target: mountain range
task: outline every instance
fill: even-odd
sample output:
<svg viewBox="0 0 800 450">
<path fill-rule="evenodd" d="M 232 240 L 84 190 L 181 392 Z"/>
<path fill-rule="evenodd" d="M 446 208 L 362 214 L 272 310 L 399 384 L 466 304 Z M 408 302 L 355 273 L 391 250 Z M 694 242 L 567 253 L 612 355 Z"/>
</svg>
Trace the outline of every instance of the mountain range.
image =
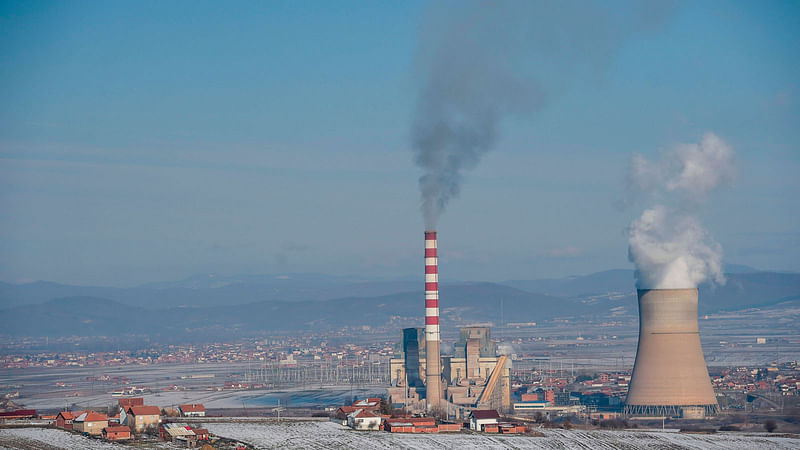
<svg viewBox="0 0 800 450">
<path fill-rule="evenodd" d="M 225 277 L 204 275 L 176 282 L 148 284 L 132 288 L 64 285 L 50 282 L 20 284 L 0 283 L 0 333 L 11 336 L 49 336 L 180 335 L 187 338 L 243 335 L 266 331 L 329 330 L 349 326 L 412 326 L 422 315 L 423 292 L 418 280 L 371 281 L 356 278 L 306 274 Z M 604 318 L 625 315 L 635 317 L 637 309 L 632 270 L 610 270 L 592 274 L 559 279 L 513 280 L 501 283 L 443 283 L 440 287 L 442 321 L 454 324 L 528 322 L 543 321 L 555 318 Z M 785 302 L 800 302 L 800 274 L 769 272 L 742 269 L 727 274 L 727 283 L 722 286 L 700 286 L 700 314 L 767 306 Z"/>
</svg>

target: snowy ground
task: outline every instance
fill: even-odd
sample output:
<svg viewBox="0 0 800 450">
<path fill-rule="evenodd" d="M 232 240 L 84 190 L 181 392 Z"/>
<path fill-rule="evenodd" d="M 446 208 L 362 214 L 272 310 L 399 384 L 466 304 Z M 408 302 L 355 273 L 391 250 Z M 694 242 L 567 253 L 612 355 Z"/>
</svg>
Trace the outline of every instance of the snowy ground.
<svg viewBox="0 0 800 450">
<path fill-rule="evenodd" d="M 714 435 L 628 431 L 586 431 L 542 430 L 545 437 L 517 436 L 505 436 L 461 433 L 413 435 L 381 432 L 357 432 L 332 422 L 301 422 L 274 423 L 210 423 L 206 426 L 213 434 L 243 441 L 262 449 L 284 449 L 288 448 L 307 449 L 351 448 L 420 449 L 588 449 L 757 449 L 800 449 L 800 439 L 736 433 L 718 433 Z"/>
<path fill-rule="evenodd" d="M 118 444 L 113 444 L 62 430 L 43 428 L 10 428 L 8 429 L 0 429 L 0 449 L 39 449 L 44 450 L 79 449 L 94 450 L 121 449 L 126 448 Z M 164 444 L 158 443 L 148 448 L 173 448 Z"/>
</svg>

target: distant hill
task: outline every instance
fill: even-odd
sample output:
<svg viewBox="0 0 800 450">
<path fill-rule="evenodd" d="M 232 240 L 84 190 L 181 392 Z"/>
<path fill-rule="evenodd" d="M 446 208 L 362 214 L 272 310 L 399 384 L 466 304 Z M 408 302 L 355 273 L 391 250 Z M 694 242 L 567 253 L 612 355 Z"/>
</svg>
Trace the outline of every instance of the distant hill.
<svg viewBox="0 0 800 450">
<path fill-rule="evenodd" d="M 555 296 L 576 297 L 584 295 L 593 295 L 614 292 L 631 292 L 635 291 L 634 271 L 625 269 L 614 269 L 585 275 L 554 279 L 524 280 L 511 280 L 501 283 L 525 291 L 542 293 Z"/>
<path fill-rule="evenodd" d="M 699 287 L 699 311 L 703 313 L 725 310 L 736 310 L 745 308 L 770 305 L 800 297 L 800 274 L 756 271 L 745 266 L 736 266 L 737 273 L 726 273 L 727 283 L 721 286 L 706 283 Z M 617 292 L 635 296 L 635 282 L 632 270 L 610 270 L 589 275 L 547 280 L 519 280 L 504 282 L 504 284 L 532 292 L 542 292 L 554 296 L 583 298 Z"/>
<path fill-rule="evenodd" d="M 189 308 L 165 308 L 158 310 L 130 307 L 112 300 L 93 297 L 72 297 L 57 299 L 31 306 L 19 306 L 0 311 L 0 328 L 9 335 L 87 336 L 94 335 L 147 334 L 154 336 L 183 333 L 239 334 L 271 330 L 323 330 L 345 326 L 382 325 L 398 320 L 420 321 L 424 307 L 422 290 L 367 298 L 352 297 L 321 301 L 289 302 L 279 301 L 259 302 L 242 305 Z M 570 309 L 562 306 L 564 302 L 552 297 L 529 293 L 505 286 L 487 283 L 457 285 L 442 290 L 442 321 L 460 324 L 501 320 L 501 309 L 507 313 L 506 321 L 531 320 L 535 317 L 552 317 Z"/>
<path fill-rule="evenodd" d="M 65 336 L 136 335 L 202 337 L 228 336 L 280 330 L 324 330 L 346 326 L 410 325 L 421 322 L 424 294 L 420 283 L 412 281 L 373 282 L 331 281 L 318 280 L 307 285 L 298 280 L 237 281 L 216 287 L 142 287 L 129 289 L 67 286 L 43 282 L 20 285 L 0 284 L 0 327 L 0 334 L 23 336 Z M 472 323 L 538 322 L 555 318 L 578 318 L 636 317 L 637 307 L 632 270 L 612 270 L 589 275 L 553 280 L 521 280 L 502 283 L 464 283 L 442 284 L 440 293 L 442 323 L 457 326 Z M 728 274 L 725 286 L 700 286 L 700 313 L 771 306 L 784 302 L 800 302 L 800 273 L 745 272 Z"/>
<path fill-rule="evenodd" d="M 22 284 L 0 283 L 0 309 L 18 306 L 38 304 L 55 298 L 72 297 L 93 297 L 106 298 L 125 304 L 158 309 L 171 306 L 203 307 L 207 306 L 234 305 L 265 301 L 304 301 L 325 300 L 350 296 L 377 296 L 413 290 L 419 286 L 421 282 L 407 281 L 367 281 L 354 278 L 343 278 L 309 274 L 220 277 L 200 276 L 177 282 L 154 283 L 132 288 L 125 288 L 67 285 L 42 281 Z"/>
<path fill-rule="evenodd" d="M 790 301 L 800 299 L 800 274 L 792 273 L 755 272 L 748 273 L 727 274 L 727 283 L 722 286 L 701 285 L 699 306 L 700 312 L 711 312 L 723 310 L 737 310 L 746 308 L 773 305 L 785 301 Z"/>
<path fill-rule="evenodd" d="M 152 317 L 143 309 L 121 304 L 108 299 L 93 297 L 68 297 L 53 300 L 40 304 L 3 310 L 0 314 L 0 328 L 4 334 L 27 336 L 100 336 L 130 333 L 135 330 L 142 330 L 144 334 L 156 326 L 161 326 L 159 317 Z"/>
</svg>

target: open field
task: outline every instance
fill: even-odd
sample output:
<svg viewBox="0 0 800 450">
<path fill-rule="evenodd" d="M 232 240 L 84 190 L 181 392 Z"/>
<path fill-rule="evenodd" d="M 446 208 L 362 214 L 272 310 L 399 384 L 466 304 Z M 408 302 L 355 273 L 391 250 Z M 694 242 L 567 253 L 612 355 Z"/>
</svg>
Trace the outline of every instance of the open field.
<svg viewBox="0 0 800 450">
<path fill-rule="evenodd" d="M 431 434 L 410 435 L 381 432 L 358 432 L 329 421 L 294 420 L 278 422 L 238 422 L 210 422 L 205 425 L 213 433 L 219 436 L 242 441 L 261 449 L 381 448 L 390 449 L 536 449 L 635 449 L 639 448 L 662 449 L 793 449 L 800 447 L 800 438 L 782 435 L 739 433 L 697 434 L 651 431 L 594 431 L 543 429 L 544 437 L 487 435 L 475 433 Z M 60 430 L 44 428 L 0 428 L 0 449 L 75 449 L 102 450 L 131 448 L 120 444 L 109 443 Z M 176 448 L 167 443 L 154 442 L 146 444 L 144 448 Z"/>
<path fill-rule="evenodd" d="M 617 431 L 541 430 L 545 437 L 491 435 L 458 433 L 454 434 L 426 434 L 414 435 L 379 432 L 357 432 L 332 422 L 298 421 L 275 423 L 208 423 L 208 428 L 211 432 L 224 437 L 243 441 L 262 449 L 384 448 L 389 449 L 443 449 L 447 448 L 470 449 L 628 449 L 640 448 L 667 449 L 793 449 L 800 447 L 800 438 L 738 433 L 694 434 L 645 431 Z"/>
<path fill-rule="evenodd" d="M 25 449 L 48 450 L 74 449 L 97 450 L 122 449 L 127 448 L 119 444 L 113 444 L 97 439 L 87 437 L 61 430 L 45 428 L 9 428 L 0 430 L 0 449 Z M 174 448 L 161 442 L 149 444 L 146 448 Z"/>
<path fill-rule="evenodd" d="M 0 372 L 0 386 L 9 386 L 8 390 L 21 392 L 18 402 L 28 408 L 43 410 L 102 408 L 117 403 L 117 398 L 111 395 L 112 391 L 122 389 L 120 385 L 87 381 L 87 377 L 105 374 L 130 378 L 132 384 L 149 388 L 141 395 L 147 404 L 163 407 L 187 403 L 202 403 L 208 408 L 252 408 L 275 407 L 279 399 L 282 406 L 319 407 L 343 404 L 344 397 L 377 395 L 385 392 L 385 387 L 337 386 L 313 384 L 284 389 L 236 390 L 208 390 L 208 385 L 221 386 L 225 381 L 234 380 L 231 374 L 244 371 L 247 365 L 237 364 L 197 364 L 193 365 L 162 365 L 101 368 L 51 368 L 7 369 Z M 180 379 L 190 374 L 215 374 L 213 379 Z M 173 383 L 186 390 L 170 391 L 161 390 Z M 56 387 L 57 382 L 65 383 L 67 387 Z"/>
</svg>

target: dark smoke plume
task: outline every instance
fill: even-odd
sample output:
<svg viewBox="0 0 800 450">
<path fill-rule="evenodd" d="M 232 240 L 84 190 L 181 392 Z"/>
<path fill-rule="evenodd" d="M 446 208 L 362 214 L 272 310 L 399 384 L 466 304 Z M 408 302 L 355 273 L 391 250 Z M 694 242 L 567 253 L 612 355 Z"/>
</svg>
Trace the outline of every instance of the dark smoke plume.
<svg viewBox="0 0 800 450">
<path fill-rule="evenodd" d="M 635 33 L 659 26 L 671 10 L 668 3 L 660 2 L 656 9 L 647 2 L 618 5 L 622 13 L 611 15 L 607 4 L 586 2 L 500 2 L 449 3 L 432 12 L 422 28 L 417 69 L 420 85 L 411 134 L 416 164 L 424 171 L 419 181 L 426 228 L 432 229 L 450 200 L 459 195 L 463 171 L 476 167 L 483 156 L 495 146 L 503 119 L 527 116 L 543 107 L 547 99 L 564 89 L 575 72 L 582 70 L 592 73 L 603 69 L 623 42 Z"/>
</svg>

